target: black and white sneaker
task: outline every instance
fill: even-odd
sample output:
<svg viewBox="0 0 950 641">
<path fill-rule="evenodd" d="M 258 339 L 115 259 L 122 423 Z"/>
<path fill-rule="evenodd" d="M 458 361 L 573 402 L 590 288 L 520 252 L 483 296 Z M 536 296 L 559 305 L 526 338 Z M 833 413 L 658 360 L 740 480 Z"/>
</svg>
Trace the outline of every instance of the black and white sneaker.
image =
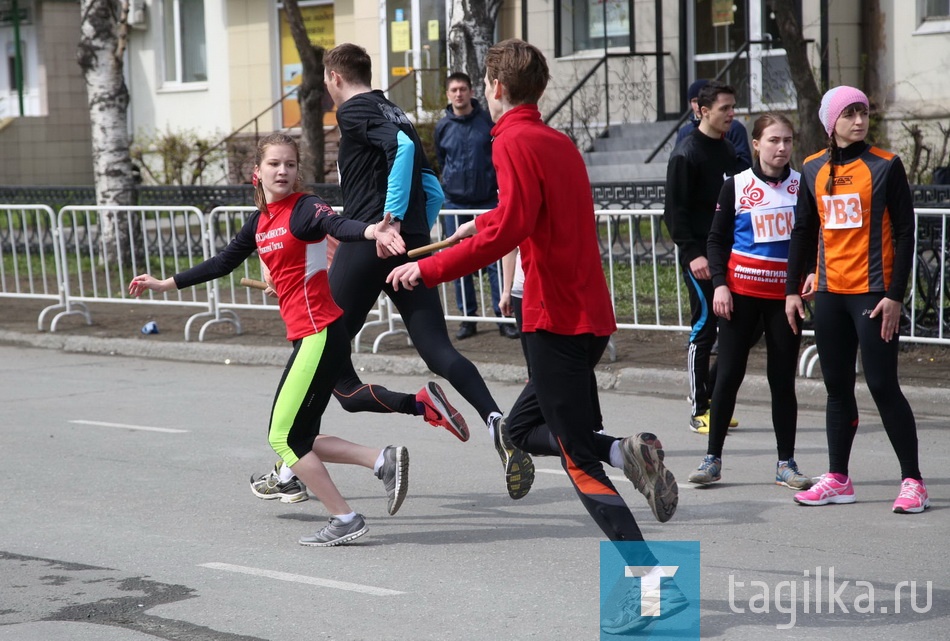
<svg viewBox="0 0 950 641">
<path fill-rule="evenodd" d="M 368 531 L 364 518 L 361 514 L 357 514 L 349 523 L 345 523 L 336 517 L 331 517 L 327 526 L 310 536 L 301 537 L 298 542 L 302 546 L 328 547 L 342 545 L 362 536 Z"/>
<path fill-rule="evenodd" d="M 278 461 L 273 470 L 256 478 L 252 475 L 250 479 L 250 485 L 252 493 L 259 498 L 266 500 L 278 499 L 284 503 L 294 503 L 308 500 L 307 487 L 295 476 L 285 483 L 280 482 L 279 472 L 282 462 Z"/>
<path fill-rule="evenodd" d="M 409 476 L 409 454 L 407 448 L 400 446 L 387 446 L 383 452 L 384 461 L 376 475 L 383 482 L 388 497 L 387 510 L 390 515 L 394 515 L 399 509 L 408 492 Z"/>
<path fill-rule="evenodd" d="M 528 494 L 535 478 L 535 468 L 531 456 L 514 445 L 507 432 L 506 419 L 502 417 L 494 421 L 492 432 L 494 445 L 504 467 L 506 486 L 511 499 L 517 500 L 522 498 Z"/>
</svg>

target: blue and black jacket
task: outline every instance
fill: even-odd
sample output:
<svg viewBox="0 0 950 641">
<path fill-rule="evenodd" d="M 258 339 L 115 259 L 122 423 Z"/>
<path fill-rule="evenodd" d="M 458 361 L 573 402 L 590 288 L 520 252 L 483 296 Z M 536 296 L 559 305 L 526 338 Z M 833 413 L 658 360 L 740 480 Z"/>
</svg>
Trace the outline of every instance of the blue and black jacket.
<svg viewBox="0 0 950 641">
<path fill-rule="evenodd" d="M 387 211 L 401 223 L 401 234 L 427 234 L 443 203 L 443 194 L 437 178 L 429 165 L 417 133 L 405 113 L 377 90 L 354 95 L 338 108 L 337 118 L 341 131 L 338 167 L 344 203 L 343 216 L 368 223 L 378 222 Z"/>
</svg>

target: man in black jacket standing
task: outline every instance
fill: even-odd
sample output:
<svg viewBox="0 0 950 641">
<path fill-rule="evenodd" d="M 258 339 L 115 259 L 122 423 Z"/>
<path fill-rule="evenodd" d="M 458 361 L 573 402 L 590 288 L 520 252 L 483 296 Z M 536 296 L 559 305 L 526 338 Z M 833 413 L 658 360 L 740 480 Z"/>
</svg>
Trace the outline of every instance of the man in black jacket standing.
<svg viewBox="0 0 950 641">
<path fill-rule="evenodd" d="M 444 209 L 464 209 L 485 210 L 497 207 L 497 183 L 491 155 L 491 130 L 494 125 L 490 116 L 473 97 L 471 78 L 463 72 L 454 72 L 447 78 L 446 95 L 449 101 L 445 115 L 436 125 L 434 139 L 437 156 L 441 170 L 441 182 L 445 196 Z M 469 317 L 477 314 L 478 301 L 472 277 L 468 275 L 454 282 L 458 310 Z M 501 316 L 499 304 L 502 289 L 496 262 L 486 267 L 490 285 L 492 307 L 496 316 Z M 443 217 L 445 237 L 451 236 L 460 224 L 472 220 L 470 214 Z M 456 335 L 459 340 L 473 336 L 477 331 L 475 321 L 463 321 Z M 519 332 L 513 324 L 499 324 L 500 335 L 518 339 Z"/>
<path fill-rule="evenodd" d="M 734 147 L 725 137 L 732 124 L 736 102 L 734 88 L 713 80 L 699 91 L 698 100 L 701 118 L 698 127 L 678 144 L 670 156 L 667 172 L 664 220 L 679 251 L 679 258 L 690 299 L 692 330 L 689 337 L 688 368 L 692 407 L 690 427 L 695 433 L 708 434 L 709 422 L 709 400 L 715 376 L 710 370 L 710 353 L 717 336 L 717 320 L 712 310 L 713 289 L 706 256 L 707 239 L 723 182 L 736 173 L 736 153 Z"/>
</svg>

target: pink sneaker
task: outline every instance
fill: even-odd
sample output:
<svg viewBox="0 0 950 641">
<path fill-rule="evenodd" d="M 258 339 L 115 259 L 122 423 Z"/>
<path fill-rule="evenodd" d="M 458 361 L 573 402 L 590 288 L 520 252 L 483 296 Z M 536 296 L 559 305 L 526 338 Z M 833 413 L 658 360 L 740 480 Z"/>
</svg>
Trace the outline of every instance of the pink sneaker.
<svg viewBox="0 0 950 641">
<path fill-rule="evenodd" d="M 852 483 L 849 477 L 844 483 L 839 482 L 830 474 L 825 474 L 820 477 L 819 481 L 806 491 L 796 493 L 794 499 L 798 504 L 813 506 L 819 506 L 831 503 L 842 504 L 855 502 L 855 496 Z"/>
<path fill-rule="evenodd" d="M 928 492 L 924 483 L 915 479 L 909 478 L 905 478 L 902 482 L 900 493 L 893 505 L 892 511 L 896 513 L 919 513 L 930 507 Z"/>
</svg>

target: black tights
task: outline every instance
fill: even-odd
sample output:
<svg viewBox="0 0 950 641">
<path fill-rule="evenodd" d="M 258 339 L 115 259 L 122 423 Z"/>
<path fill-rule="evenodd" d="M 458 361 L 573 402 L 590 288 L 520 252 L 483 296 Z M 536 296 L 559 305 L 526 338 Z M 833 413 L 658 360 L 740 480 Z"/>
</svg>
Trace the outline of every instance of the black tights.
<svg viewBox="0 0 950 641">
<path fill-rule="evenodd" d="M 600 416 L 597 388 L 591 385 L 593 370 L 607 346 L 608 337 L 596 337 L 592 335 L 566 336 L 540 331 L 525 334 L 532 377 L 512 409 L 509 418 L 509 433 L 515 445 L 531 454 L 559 456 L 580 500 L 595 522 L 611 541 L 643 541 L 643 536 L 631 512 L 606 475 L 602 462 L 609 462 L 611 448 L 618 439 L 595 432 Z"/>
<path fill-rule="evenodd" d="M 456 350 L 449 339 L 438 290 L 419 285 L 411 290 L 400 288 L 397 292 L 384 282 L 392 269 L 408 261 L 404 255 L 383 260 L 377 257 L 374 242 L 340 243 L 335 253 L 329 273 L 330 288 L 335 301 L 343 310 L 343 322 L 351 339 L 358 333 L 382 291 L 390 297 L 400 314 L 415 348 L 431 371 L 445 378 L 478 412 L 483 421 L 499 409 L 476 367 Z M 353 367 L 352 359 L 348 357 L 333 392 L 346 411 L 395 412 L 417 414 L 414 395 L 394 392 L 380 386 L 363 384 Z M 429 243 L 428 237 L 406 235 L 405 240 L 409 249 Z"/>
<path fill-rule="evenodd" d="M 772 300 L 733 294 L 733 310 L 730 319 L 720 318 L 718 322 L 719 335 L 718 372 L 712 396 L 708 445 L 707 453 L 721 458 L 729 422 L 733 414 L 738 392 L 745 375 L 749 352 L 755 341 L 750 341 L 750 335 L 758 339 L 759 325 L 764 327 L 767 352 L 767 376 L 771 393 L 773 430 L 776 438 L 778 460 L 788 460 L 794 456 L 797 421 L 797 399 L 795 391 L 796 368 L 801 336 L 792 332 L 786 317 L 784 300 Z"/>
<path fill-rule="evenodd" d="M 870 318 L 870 313 L 883 298 L 883 293 L 854 294 L 850 295 L 820 292 L 816 294 L 814 320 L 815 338 L 827 394 L 826 425 L 829 453 L 829 472 L 846 475 L 853 443 L 858 427 L 858 411 L 855 396 L 855 367 L 857 351 L 860 347 L 865 380 L 882 420 L 885 431 L 898 458 L 902 478 L 920 479 L 916 425 L 912 409 L 901 391 L 898 375 L 898 358 L 899 344 L 897 336 L 887 343 L 881 337 L 881 317 Z"/>
</svg>

